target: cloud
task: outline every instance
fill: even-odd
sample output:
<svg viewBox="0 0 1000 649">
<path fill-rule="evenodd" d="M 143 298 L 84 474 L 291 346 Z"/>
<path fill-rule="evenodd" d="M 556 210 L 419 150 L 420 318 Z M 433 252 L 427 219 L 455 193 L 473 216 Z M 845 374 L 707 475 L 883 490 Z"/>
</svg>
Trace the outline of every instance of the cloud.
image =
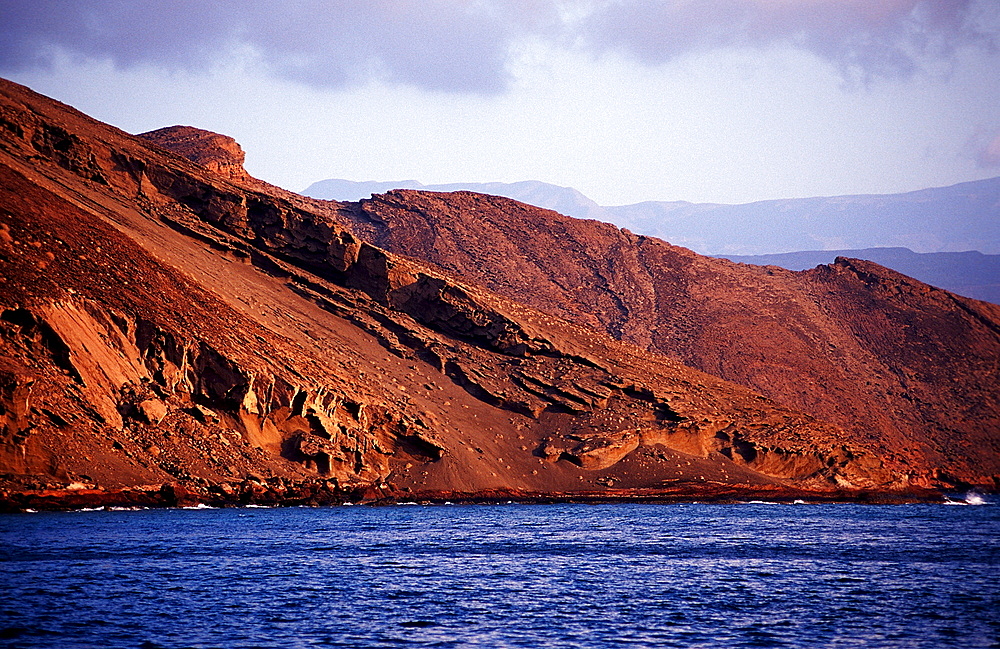
<svg viewBox="0 0 1000 649">
<path fill-rule="evenodd" d="M 0 47 L 0 71 L 50 66 L 57 52 L 83 58 L 108 59 L 122 68 L 146 63 L 172 69 L 201 69 L 232 53 L 249 51 L 270 73 L 320 87 L 336 87 L 373 78 L 436 90 L 483 93 L 500 92 L 508 83 L 507 60 L 512 40 L 523 32 L 543 30 L 555 20 L 555 7 L 547 0 L 292 0 L 280 3 L 263 0 L 38 0 L 0 0 L 0 24 L 4 27 Z"/>
<path fill-rule="evenodd" d="M 868 80 L 874 77 L 905 77 L 914 73 L 926 58 L 936 59 L 951 54 L 958 45 L 972 42 L 993 46 L 996 36 L 998 5 L 989 0 L 608 0 L 585 19 L 580 28 L 587 44 L 596 50 L 622 50 L 649 64 L 659 64 L 685 53 L 724 47 L 762 47 L 784 45 L 805 49 L 837 66 L 846 79 Z"/>
<path fill-rule="evenodd" d="M 1000 127 L 989 128 L 980 126 L 966 142 L 965 151 L 976 163 L 980 169 L 995 169 L 1000 168 Z"/>
<path fill-rule="evenodd" d="M 996 0 L 290 0 L 281 3 L 259 0 L 0 0 L 0 70 L 14 71 L 51 66 L 59 55 L 110 61 L 120 67 L 153 65 L 169 69 L 201 70 L 237 53 L 275 76 L 322 88 L 337 87 L 374 79 L 439 91 L 493 94 L 505 91 L 511 81 L 509 67 L 512 49 L 525 38 L 540 38 L 556 44 L 575 43 L 593 51 L 622 50 L 649 64 L 658 64 L 684 53 L 723 47 L 783 44 L 807 49 L 839 66 L 846 77 L 907 76 L 919 68 L 923 57 L 947 55 L 958 43 L 991 41 L 999 24 Z M 993 33 L 981 27 L 991 22 Z"/>
<path fill-rule="evenodd" d="M 980 151 L 977 160 L 978 164 L 984 168 L 1000 168 L 1000 135 L 999 135 Z"/>
</svg>

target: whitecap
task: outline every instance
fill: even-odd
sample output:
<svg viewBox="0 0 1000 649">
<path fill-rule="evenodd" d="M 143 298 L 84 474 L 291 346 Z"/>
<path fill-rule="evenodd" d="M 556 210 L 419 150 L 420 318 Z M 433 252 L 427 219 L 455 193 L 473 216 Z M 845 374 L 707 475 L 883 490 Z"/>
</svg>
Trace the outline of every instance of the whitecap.
<svg viewBox="0 0 1000 649">
<path fill-rule="evenodd" d="M 966 504 L 971 505 L 983 505 L 990 504 L 982 495 L 974 491 L 970 491 L 965 495 L 964 499 Z"/>
</svg>

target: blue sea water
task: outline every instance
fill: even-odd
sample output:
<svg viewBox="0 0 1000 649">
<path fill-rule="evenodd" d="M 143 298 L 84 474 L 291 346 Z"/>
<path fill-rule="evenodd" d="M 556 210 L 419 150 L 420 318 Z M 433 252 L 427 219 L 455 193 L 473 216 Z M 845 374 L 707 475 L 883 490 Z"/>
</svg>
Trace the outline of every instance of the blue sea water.
<svg viewBox="0 0 1000 649">
<path fill-rule="evenodd" d="M 0 515 L 0 647 L 150 648 L 212 647 L 1000 647 L 1000 506 L 957 506 L 613 504 L 609 505 L 499 505 L 116 511 Z"/>
</svg>

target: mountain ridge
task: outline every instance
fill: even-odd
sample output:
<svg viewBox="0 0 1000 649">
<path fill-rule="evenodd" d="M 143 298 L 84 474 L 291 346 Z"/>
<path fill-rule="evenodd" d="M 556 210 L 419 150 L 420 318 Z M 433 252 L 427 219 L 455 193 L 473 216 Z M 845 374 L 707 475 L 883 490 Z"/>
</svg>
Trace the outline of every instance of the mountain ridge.
<svg viewBox="0 0 1000 649">
<path fill-rule="evenodd" d="M 0 86 L 0 377 L 0 505 L 6 508 L 252 502 L 285 503 L 431 499 L 727 499 L 751 497 L 838 499 L 929 496 L 922 489 L 997 484 L 989 456 L 972 458 L 979 437 L 952 437 L 953 458 L 903 446 L 891 449 L 749 390 L 482 288 L 474 275 L 463 275 L 384 250 L 358 235 L 388 218 L 362 203 L 333 203 L 300 197 L 255 180 L 220 174 L 7 81 Z M 441 197 L 426 192 L 393 197 L 394 206 L 419 210 Z M 906 282 L 871 268 L 890 295 Z M 984 323 L 996 322 L 997 315 L 972 303 L 962 303 Z M 478 246 L 469 260 L 499 260 L 492 246 Z M 509 202 L 504 220 L 534 208 Z M 684 251 L 691 263 L 712 263 Z M 989 407 L 974 420 L 991 422 Z M 446 208 L 432 219 L 447 224 Z"/>
<path fill-rule="evenodd" d="M 224 176 L 142 138 L 131 136 L 10 82 L 0 82 L 0 427 L 0 506 L 6 509 L 251 503 L 298 504 L 385 500 L 594 499 L 870 498 L 887 491 L 899 498 L 927 497 L 938 476 L 910 476 L 829 425 L 730 383 L 501 297 L 414 260 L 381 250 L 344 228 L 361 206 L 304 199 L 230 172 Z M 189 130 L 180 139 L 227 142 Z"/>
<path fill-rule="evenodd" d="M 859 258 L 874 262 L 930 284 L 960 295 L 1000 305 L 1000 255 L 986 255 L 977 251 L 926 253 L 916 253 L 906 248 L 869 248 L 858 250 L 801 251 L 768 255 L 745 256 L 733 255 L 719 255 L 734 262 L 758 265 L 773 265 L 792 270 L 806 270 L 825 264 L 833 263 L 837 257 Z"/>
<path fill-rule="evenodd" d="M 973 262 L 962 255 L 978 247 L 1000 253 L 1000 178 L 897 194 L 879 195 L 856 195 L 761 201 L 741 205 L 699 204 L 682 201 L 650 201 L 622 206 L 603 207 L 574 189 L 533 181 L 514 183 L 457 183 L 427 186 L 415 181 L 385 182 L 319 181 L 303 191 L 307 195 L 323 199 L 358 200 L 396 188 L 446 192 L 470 191 L 507 197 L 577 218 L 595 220 L 626 228 L 638 234 L 660 238 L 703 254 L 742 262 L 787 266 L 781 262 L 812 253 L 824 237 L 804 233 L 799 221 L 816 221 L 816 213 L 843 205 L 853 216 L 840 213 L 831 218 L 835 225 L 821 224 L 815 230 L 838 228 L 844 231 L 827 231 L 825 238 L 831 245 L 808 258 L 820 259 L 811 266 L 832 262 L 836 256 L 856 257 L 876 262 L 933 285 L 973 298 L 1000 303 L 1000 257 L 993 255 Z M 980 209 L 965 205 L 966 223 L 938 195 L 945 192 L 979 196 Z M 931 237 L 918 234 L 904 209 L 907 203 L 929 203 L 934 209 L 924 206 L 924 230 L 934 230 L 937 243 L 931 246 Z M 925 246 L 922 259 L 891 252 L 905 245 Z M 876 232 L 865 237 L 844 234 L 872 227 L 859 228 L 858 220 L 877 224 Z M 944 243 L 953 231 L 993 233 L 985 238 L 971 235 Z M 884 212 L 894 205 L 896 224 L 887 223 Z M 799 262 L 789 269 L 805 270 Z M 852 248 L 838 243 L 855 243 Z"/>
<path fill-rule="evenodd" d="M 454 183 L 443 185 L 423 185 L 414 181 L 403 181 L 399 188 L 392 182 L 319 181 L 302 191 L 304 195 L 336 200 L 349 195 L 353 201 L 396 188 L 432 191 L 471 191 L 500 195 L 579 218 L 598 220 L 627 228 L 639 234 L 661 238 L 711 256 L 779 254 L 817 249 L 817 243 L 829 243 L 824 249 L 864 249 L 880 247 L 905 247 L 920 253 L 977 250 L 986 254 L 1000 254 L 1000 177 L 894 194 L 868 194 L 765 200 L 742 204 L 693 203 L 685 201 L 646 201 L 622 206 L 601 206 L 574 189 L 535 181 L 516 183 Z"/>
<path fill-rule="evenodd" d="M 886 449 L 904 446 L 906 437 L 941 436 L 931 446 L 945 449 L 950 430 L 960 437 L 983 435 L 980 447 L 992 449 L 983 457 L 1000 458 L 995 436 L 1000 428 L 1000 413 L 988 414 L 977 403 L 995 404 L 997 365 L 994 325 L 998 306 L 957 297 L 867 261 L 838 258 L 834 264 L 799 273 L 771 267 L 752 267 L 700 256 L 686 249 L 595 221 L 579 220 L 502 198 L 462 192 L 448 194 L 397 190 L 362 202 L 354 232 L 382 247 L 425 260 L 550 313 L 605 331 L 640 347 L 681 359 L 684 363 L 754 389 L 786 405 L 803 410 L 861 436 L 880 438 Z M 967 345 L 987 345 L 973 353 Z"/>
</svg>

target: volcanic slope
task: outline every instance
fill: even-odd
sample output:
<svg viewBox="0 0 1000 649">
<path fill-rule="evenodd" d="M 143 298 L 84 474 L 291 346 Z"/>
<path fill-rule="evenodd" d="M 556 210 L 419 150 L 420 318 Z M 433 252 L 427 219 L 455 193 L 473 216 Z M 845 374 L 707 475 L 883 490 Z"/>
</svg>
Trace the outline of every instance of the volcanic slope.
<svg viewBox="0 0 1000 649">
<path fill-rule="evenodd" d="M 341 225 L 358 206 L 309 201 L 230 172 L 222 175 L 7 81 L 0 84 L 0 498 L 5 507 L 204 502 L 325 502 L 345 498 L 646 496 L 725 497 L 831 494 L 842 488 L 908 489 L 912 476 L 882 462 L 873 449 L 846 439 L 843 431 L 728 382 L 527 307 L 361 241 Z"/>
<path fill-rule="evenodd" d="M 948 293 L 870 262 L 844 258 L 806 272 L 746 265 L 708 257 L 604 223 L 577 219 L 503 198 L 467 192 L 443 193 L 397 190 L 362 201 L 353 212 L 355 234 L 377 246 L 423 260 L 508 297 L 582 325 L 600 329 L 641 348 L 670 355 L 691 366 L 753 389 L 776 401 L 842 427 L 852 441 L 873 449 L 893 466 L 928 478 L 928 484 L 996 483 L 1000 470 L 1000 307 Z"/>
</svg>

